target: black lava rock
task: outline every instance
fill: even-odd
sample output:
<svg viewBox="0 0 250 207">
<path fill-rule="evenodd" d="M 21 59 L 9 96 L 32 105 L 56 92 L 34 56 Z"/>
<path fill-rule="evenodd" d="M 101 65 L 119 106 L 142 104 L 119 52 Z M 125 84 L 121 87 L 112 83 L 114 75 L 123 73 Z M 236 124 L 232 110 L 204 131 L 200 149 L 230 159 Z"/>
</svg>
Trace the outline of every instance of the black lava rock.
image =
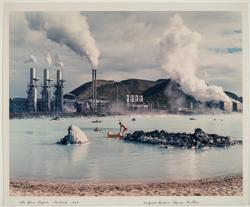
<svg viewBox="0 0 250 207">
<path fill-rule="evenodd" d="M 161 130 L 162 131 L 156 130 L 149 132 L 140 131 L 136 131 L 131 134 L 130 133 L 125 136 L 123 140 L 127 142 L 131 142 L 149 144 L 158 145 L 164 148 L 170 148 L 177 147 L 175 148 L 194 149 L 201 149 L 205 147 L 209 147 L 209 148 L 213 147 L 224 148 L 238 144 L 242 144 L 242 140 L 233 140 L 229 137 L 225 136 L 226 137 L 215 134 L 208 134 L 198 127 L 194 132 L 193 134 L 181 133 L 168 133 L 167 131 Z"/>
</svg>

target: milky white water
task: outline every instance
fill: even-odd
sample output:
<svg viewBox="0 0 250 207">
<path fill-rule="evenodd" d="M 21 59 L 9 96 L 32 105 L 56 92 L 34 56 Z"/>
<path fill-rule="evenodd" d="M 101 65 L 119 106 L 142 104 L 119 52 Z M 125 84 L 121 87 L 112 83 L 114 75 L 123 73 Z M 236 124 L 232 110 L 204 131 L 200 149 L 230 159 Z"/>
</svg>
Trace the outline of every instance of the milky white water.
<svg viewBox="0 0 250 207">
<path fill-rule="evenodd" d="M 10 176 L 13 178 L 46 180 L 80 180 L 87 183 L 96 182 L 144 182 L 189 179 L 241 174 L 242 172 L 242 145 L 236 146 L 226 149 L 211 149 L 202 151 L 177 149 L 173 150 L 164 149 L 154 146 L 141 144 L 127 143 L 114 139 L 108 139 L 106 136 L 108 130 L 115 132 L 119 131 L 118 121 L 121 120 L 128 125 L 130 133 L 136 130 L 159 130 L 163 129 L 169 132 L 185 132 L 192 133 L 196 127 L 202 128 L 206 133 L 216 133 L 220 135 L 227 135 L 242 140 L 242 114 L 232 114 L 230 115 L 204 115 L 194 116 L 172 115 L 153 116 L 149 115 L 145 116 L 135 116 L 137 121 L 132 121 L 132 116 L 127 116 L 101 117 L 102 123 L 90 123 L 97 118 L 68 118 L 58 121 L 52 121 L 48 118 L 42 119 L 10 120 Z M 87 145 L 75 146 L 64 146 L 54 144 L 67 133 L 67 128 L 72 124 L 78 126 L 85 132 L 91 142 Z M 93 129 L 97 126 L 103 130 L 99 132 L 94 132 Z M 197 120 L 189 120 L 190 117 L 195 117 Z"/>
</svg>

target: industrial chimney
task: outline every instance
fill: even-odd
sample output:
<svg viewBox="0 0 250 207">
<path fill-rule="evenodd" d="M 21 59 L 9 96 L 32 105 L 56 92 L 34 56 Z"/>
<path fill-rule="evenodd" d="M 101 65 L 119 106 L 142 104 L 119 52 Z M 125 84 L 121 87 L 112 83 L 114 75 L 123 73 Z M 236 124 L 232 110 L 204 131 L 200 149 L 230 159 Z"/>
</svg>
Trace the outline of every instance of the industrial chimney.
<svg viewBox="0 0 250 207">
<path fill-rule="evenodd" d="M 55 87 L 56 88 L 55 93 L 55 106 L 54 111 L 57 112 L 62 112 L 63 110 L 63 89 L 64 87 L 63 82 L 64 84 L 65 80 L 63 80 L 62 75 L 62 71 L 63 70 L 59 69 L 57 71 L 57 81 Z"/>
<path fill-rule="evenodd" d="M 95 113 L 97 112 L 97 86 L 96 73 L 96 69 L 92 69 L 92 112 Z"/>
<path fill-rule="evenodd" d="M 30 68 L 30 83 L 28 84 L 28 88 L 27 92 L 28 96 L 27 98 L 28 106 L 28 112 L 37 112 L 37 83 L 39 80 L 39 78 L 36 78 L 36 72 L 35 68 Z"/>
<path fill-rule="evenodd" d="M 44 69 L 44 82 L 42 88 L 42 93 L 41 91 L 42 98 L 41 103 L 42 101 L 41 108 L 42 112 L 50 112 L 51 110 L 51 86 L 50 82 L 54 81 L 52 80 L 54 79 L 50 79 L 49 74 L 49 69 Z"/>
</svg>

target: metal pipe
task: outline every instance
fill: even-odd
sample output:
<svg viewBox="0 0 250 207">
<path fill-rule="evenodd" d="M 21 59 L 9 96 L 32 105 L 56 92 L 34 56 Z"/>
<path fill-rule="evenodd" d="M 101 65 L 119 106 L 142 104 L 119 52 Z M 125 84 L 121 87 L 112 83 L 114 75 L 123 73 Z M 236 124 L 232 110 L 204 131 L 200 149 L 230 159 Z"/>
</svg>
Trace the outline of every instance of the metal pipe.
<svg viewBox="0 0 250 207">
<path fill-rule="evenodd" d="M 92 110 L 94 113 L 94 69 L 92 69 Z"/>
<path fill-rule="evenodd" d="M 28 111 L 31 112 L 36 112 L 37 110 L 37 81 L 40 80 L 36 78 L 36 72 L 35 68 L 30 68 L 30 83 L 28 87 L 28 92 L 27 90 L 28 95 L 27 100 L 28 98 Z"/>
<path fill-rule="evenodd" d="M 97 100 L 97 87 L 96 74 L 96 70 L 94 69 L 92 69 L 92 111 L 95 112 L 96 112 Z"/>
<path fill-rule="evenodd" d="M 44 69 L 44 85 L 47 86 L 48 86 L 49 74 L 49 70 L 48 69 Z"/>
<path fill-rule="evenodd" d="M 58 69 L 56 75 L 57 73 L 57 78 L 55 87 L 56 89 L 54 95 L 55 93 L 54 106 L 55 106 L 54 111 L 58 112 L 62 112 L 63 110 L 63 86 L 64 88 L 63 83 L 64 81 L 62 77 L 62 69 Z"/>
<path fill-rule="evenodd" d="M 35 76 L 35 68 L 30 68 L 30 85 L 33 85 L 33 83 Z"/>
<path fill-rule="evenodd" d="M 62 78 L 62 72 L 59 68 L 59 70 L 57 70 L 57 85 L 60 85 Z"/>
</svg>

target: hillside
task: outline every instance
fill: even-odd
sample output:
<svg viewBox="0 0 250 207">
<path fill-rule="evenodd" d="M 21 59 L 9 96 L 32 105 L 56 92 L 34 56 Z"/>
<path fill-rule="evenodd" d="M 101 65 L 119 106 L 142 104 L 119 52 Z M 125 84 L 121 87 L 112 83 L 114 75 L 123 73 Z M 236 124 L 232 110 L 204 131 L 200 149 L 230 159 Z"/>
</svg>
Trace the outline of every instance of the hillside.
<svg viewBox="0 0 250 207">
<path fill-rule="evenodd" d="M 175 81 L 171 79 L 160 79 L 156 81 L 145 80 L 139 79 L 127 79 L 119 82 L 103 80 L 97 80 L 97 95 L 98 99 L 112 100 L 112 102 L 116 101 L 117 93 L 117 86 L 118 88 L 119 100 L 124 102 L 127 94 L 143 94 L 145 102 L 153 102 L 154 104 L 158 104 L 165 108 L 173 109 L 174 110 L 180 107 L 190 107 L 192 102 L 193 108 L 200 103 L 193 97 L 184 93 L 179 84 Z M 77 101 L 82 101 L 91 98 L 91 81 L 84 84 L 73 90 L 69 93 L 64 95 L 64 98 L 70 98 L 75 97 Z M 242 98 L 231 92 L 225 91 L 228 96 L 234 100 L 242 102 Z"/>
<path fill-rule="evenodd" d="M 230 97 L 230 98 L 240 102 L 242 103 L 243 102 L 243 98 L 238 96 L 237 95 L 233 93 L 228 91 L 224 91 L 226 95 Z"/>
<path fill-rule="evenodd" d="M 105 99 L 112 100 L 112 101 L 116 100 L 117 88 L 118 86 L 119 95 L 120 93 L 119 97 L 120 99 L 124 99 L 126 94 L 141 94 L 147 89 L 155 85 L 157 83 L 154 81 L 135 79 L 128 79 L 118 82 L 113 81 L 97 80 L 97 97 L 100 99 Z M 80 101 L 85 100 L 91 98 L 91 82 L 88 82 L 71 91 L 70 94 L 72 94 L 77 97 L 75 98 Z M 66 98 L 70 96 L 67 94 L 63 97 Z"/>
<path fill-rule="evenodd" d="M 72 98 L 72 94 L 77 100 L 81 101 L 82 100 L 91 98 L 91 94 L 92 92 L 91 88 L 92 86 L 92 82 L 87 82 L 78 87 L 67 94 L 64 95 L 64 98 L 68 98 L 70 99 Z M 104 86 L 113 85 L 117 82 L 114 81 L 104 80 L 97 80 L 97 91 L 100 87 Z"/>
<path fill-rule="evenodd" d="M 180 85 L 175 81 L 171 79 L 166 79 L 164 80 L 158 80 L 156 85 L 152 86 L 154 87 L 149 88 L 142 93 L 145 101 L 154 102 L 158 102 L 160 105 L 170 109 L 175 110 L 179 108 L 180 107 L 190 107 L 191 102 L 194 106 L 199 103 L 199 102 L 194 99 L 193 97 L 186 94 L 182 91 Z"/>
</svg>

